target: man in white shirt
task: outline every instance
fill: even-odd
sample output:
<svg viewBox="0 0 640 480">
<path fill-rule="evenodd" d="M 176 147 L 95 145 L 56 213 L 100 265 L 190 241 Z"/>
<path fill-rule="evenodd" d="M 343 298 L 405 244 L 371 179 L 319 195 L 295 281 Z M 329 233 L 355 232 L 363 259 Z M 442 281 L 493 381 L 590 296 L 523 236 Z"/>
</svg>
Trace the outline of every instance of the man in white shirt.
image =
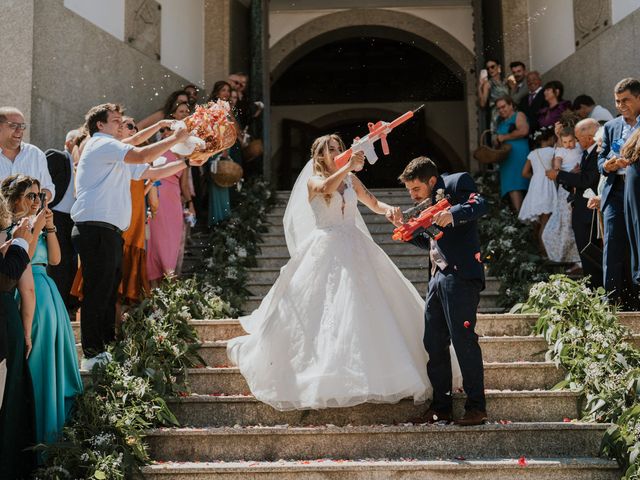
<svg viewBox="0 0 640 480">
<path fill-rule="evenodd" d="M 596 104 L 592 97 L 583 94 L 577 96 L 574 101 L 572 108 L 577 115 L 582 119 L 590 118 L 596 120 L 601 125 L 614 118 L 610 112 L 605 108 Z"/>
<path fill-rule="evenodd" d="M 83 369 L 90 369 L 98 362 L 109 361 L 105 348 L 115 337 L 115 308 L 121 275 L 123 245 L 122 232 L 130 226 L 131 210 L 130 180 L 140 178 L 151 163 L 174 145 L 184 140 L 189 135 L 185 129 L 179 129 L 169 137 L 147 147 L 135 147 L 116 140 L 122 137 L 122 107 L 114 104 L 103 104 L 90 109 L 85 118 L 90 137 L 84 147 L 76 172 L 76 200 L 71 210 L 71 216 L 75 224 L 72 235 L 74 245 L 79 254 L 83 277 L 83 298 L 81 307 L 81 331 L 84 356 Z"/>
<path fill-rule="evenodd" d="M 28 125 L 25 121 L 24 116 L 17 108 L 5 106 L 0 108 L 0 181 L 14 174 L 22 174 L 38 179 L 41 185 L 41 190 L 46 194 L 48 202 L 52 200 L 55 194 L 55 189 L 48 170 L 45 155 L 40 149 L 33 145 L 23 142 L 24 132 Z"/>
</svg>

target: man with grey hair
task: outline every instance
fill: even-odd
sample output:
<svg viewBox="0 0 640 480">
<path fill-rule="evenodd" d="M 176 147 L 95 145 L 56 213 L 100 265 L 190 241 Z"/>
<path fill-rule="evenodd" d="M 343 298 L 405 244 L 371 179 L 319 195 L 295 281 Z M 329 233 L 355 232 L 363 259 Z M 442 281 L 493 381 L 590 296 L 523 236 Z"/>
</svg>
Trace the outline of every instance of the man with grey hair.
<svg viewBox="0 0 640 480">
<path fill-rule="evenodd" d="M 575 239 L 582 263 L 584 274 L 590 276 L 590 287 L 595 288 L 602 286 L 602 251 L 597 248 L 590 247 L 585 250 L 590 241 L 601 248 L 600 241 L 597 237 L 597 230 L 598 226 L 597 213 L 587 207 L 588 199 L 584 198 L 584 192 L 589 189 L 596 193 L 599 181 L 597 144 L 594 138 L 600 127 L 598 121 L 591 118 L 586 118 L 577 123 L 575 127 L 575 135 L 583 151 L 579 171 L 568 172 L 551 170 L 547 175 L 552 180 L 557 180 L 560 185 L 570 192 L 572 200 L 572 225 Z"/>
<path fill-rule="evenodd" d="M 48 170 L 45 155 L 39 148 L 23 141 L 23 135 L 28 126 L 21 111 L 14 107 L 4 106 L 0 108 L 0 181 L 14 174 L 22 174 L 38 179 L 41 185 L 42 192 L 46 194 L 47 201 L 51 201 L 55 194 L 55 189 Z"/>
<path fill-rule="evenodd" d="M 72 318 L 73 311 L 78 305 L 77 299 L 70 295 L 72 285 L 78 266 L 77 255 L 71 241 L 71 232 L 74 224 L 69 214 L 75 200 L 74 184 L 75 180 L 75 167 L 72 152 L 77 139 L 83 134 L 77 128 L 68 132 L 66 136 L 64 150 L 49 149 L 45 153 L 49 172 L 57 192 L 56 198 L 49 205 L 54 215 L 54 223 L 57 229 L 57 237 L 60 245 L 61 255 L 61 261 L 57 266 L 50 265 L 47 269 L 49 276 L 53 279 Z"/>
</svg>

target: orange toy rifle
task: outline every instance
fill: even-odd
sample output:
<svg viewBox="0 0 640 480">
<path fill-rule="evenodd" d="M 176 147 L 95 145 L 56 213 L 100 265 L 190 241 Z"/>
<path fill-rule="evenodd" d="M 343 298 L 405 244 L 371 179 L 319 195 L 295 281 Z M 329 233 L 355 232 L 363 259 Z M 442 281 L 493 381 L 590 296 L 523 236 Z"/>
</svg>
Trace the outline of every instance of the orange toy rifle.
<svg viewBox="0 0 640 480">
<path fill-rule="evenodd" d="M 374 146 L 375 142 L 379 140 L 381 141 L 382 148 L 384 155 L 388 155 L 390 151 L 386 138 L 389 133 L 396 127 L 412 118 L 424 105 L 422 105 L 415 110 L 407 112 L 391 122 L 380 121 L 375 124 L 368 122 L 369 133 L 362 138 L 356 137 L 349 149 L 335 157 L 336 166 L 340 168 L 347 164 L 352 154 L 360 152 L 364 152 L 366 158 L 372 166 L 378 159 Z"/>
<path fill-rule="evenodd" d="M 424 210 L 416 217 L 411 219 L 401 226 L 396 228 L 393 233 L 392 238 L 394 240 L 407 242 L 412 240 L 418 233 L 426 232 L 429 236 L 435 240 L 439 240 L 443 236 L 443 232 L 433 224 L 433 218 L 436 213 L 447 210 L 452 207 L 447 197 Z"/>
</svg>

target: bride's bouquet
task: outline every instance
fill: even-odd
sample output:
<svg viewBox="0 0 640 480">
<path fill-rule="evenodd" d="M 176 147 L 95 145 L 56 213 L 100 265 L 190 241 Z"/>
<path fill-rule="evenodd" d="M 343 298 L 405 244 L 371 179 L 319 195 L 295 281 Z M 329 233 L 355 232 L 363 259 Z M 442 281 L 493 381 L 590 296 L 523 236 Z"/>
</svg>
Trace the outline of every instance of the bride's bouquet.
<svg viewBox="0 0 640 480">
<path fill-rule="evenodd" d="M 234 123 L 229 113 L 230 109 L 228 102 L 220 100 L 196 107 L 195 112 L 182 122 L 175 122 L 172 128 L 176 129 L 179 125 L 184 124 L 191 134 L 185 141 L 172 147 L 172 151 L 178 155 L 187 156 L 193 160 L 209 156 L 229 148 L 236 142 L 237 136 Z"/>
</svg>

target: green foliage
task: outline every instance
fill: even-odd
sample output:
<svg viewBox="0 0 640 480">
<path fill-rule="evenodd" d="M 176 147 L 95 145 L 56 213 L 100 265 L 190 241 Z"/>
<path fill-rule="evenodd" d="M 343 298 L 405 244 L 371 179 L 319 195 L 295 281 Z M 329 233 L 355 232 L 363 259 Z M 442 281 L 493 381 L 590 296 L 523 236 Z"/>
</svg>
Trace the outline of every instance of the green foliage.
<svg viewBox="0 0 640 480">
<path fill-rule="evenodd" d="M 522 223 L 506 204 L 502 202 L 499 196 L 499 186 L 496 172 L 488 172 L 476 178 L 478 188 L 488 204 L 488 213 L 479 222 L 479 231 L 483 254 L 483 259 L 488 270 L 488 274 L 497 277 L 500 281 L 500 305 L 508 308 L 518 303 L 525 301 L 530 287 L 533 283 L 544 280 L 549 276 L 544 267 L 544 260 L 539 254 L 531 226 Z"/>
<path fill-rule="evenodd" d="M 268 230 L 265 222 L 267 214 L 276 203 L 275 197 L 268 184 L 261 180 L 256 179 L 246 182 L 242 190 L 238 192 L 232 209 L 230 218 L 216 225 L 212 230 L 209 239 L 209 246 L 204 253 L 205 260 L 204 265 L 206 271 L 203 275 L 208 282 L 220 288 L 220 294 L 238 313 L 250 294 L 246 287 L 248 275 L 247 269 L 256 266 L 256 255 L 260 253 L 260 245 L 262 234 Z"/>
<path fill-rule="evenodd" d="M 186 368 L 204 363 L 197 353 L 198 337 L 189 322 L 192 318 L 219 318 L 228 316 L 231 307 L 217 296 L 215 289 L 194 279 L 165 281 L 160 288 L 154 290 L 151 297 L 125 314 L 122 329 L 123 340 L 118 341 L 110 349 L 114 360 L 107 364 L 94 367 L 91 379 L 82 395 L 77 398 L 74 412 L 68 422 L 58 443 L 37 447 L 46 455 L 46 465 L 37 472 L 36 478 L 57 480 L 82 478 L 119 480 L 132 477 L 140 466 L 149 462 L 148 450 L 144 440 L 145 431 L 154 427 L 178 425 L 177 420 L 168 407 L 163 397 L 188 391 Z"/>
<path fill-rule="evenodd" d="M 567 371 L 566 379 L 555 387 L 560 388 L 567 387 L 584 395 L 583 420 L 614 423 L 603 439 L 603 451 L 617 459 L 624 471 L 627 480 L 640 478 L 640 353 L 629 341 L 630 331 L 620 324 L 615 308 L 605 302 L 605 290 L 592 291 L 586 285 L 586 280 L 574 281 L 563 275 L 552 275 L 548 283 L 539 283 L 533 286 L 525 308 L 540 313 L 535 328 L 535 333 L 544 335 L 550 346 L 546 356 Z"/>
</svg>

